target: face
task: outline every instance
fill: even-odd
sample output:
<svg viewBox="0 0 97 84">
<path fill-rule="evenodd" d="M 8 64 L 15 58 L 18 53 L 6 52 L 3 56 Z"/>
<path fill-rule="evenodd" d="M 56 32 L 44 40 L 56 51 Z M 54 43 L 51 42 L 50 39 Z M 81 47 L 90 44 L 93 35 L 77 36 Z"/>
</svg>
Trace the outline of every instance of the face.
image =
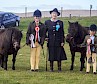
<svg viewBox="0 0 97 84">
<path fill-rule="evenodd" d="M 90 35 L 95 35 L 96 33 L 96 31 L 91 31 L 90 29 Z"/>
<path fill-rule="evenodd" d="M 74 48 L 76 45 L 74 41 L 74 38 L 70 35 L 72 34 L 67 34 L 66 38 L 66 42 L 70 43 Z"/>
<path fill-rule="evenodd" d="M 72 22 L 74 23 L 69 22 L 69 24 L 68 33 L 73 37 L 75 37 L 78 32 L 78 22 Z"/>
<path fill-rule="evenodd" d="M 76 46 L 75 41 L 74 43 L 74 39 L 78 32 L 78 22 L 71 22 L 73 23 L 69 22 L 69 24 L 68 33 L 69 33 L 66 37 L 66 42 L 70 43 L 73 47 Z"/>
<path fill-rule="evenodd" d="M 39 23 L 41 19 L 41 17 L 34 17 L 34 21 L 37 23 Z"/>
<path fill-rule="evenodd" d="M 14 34 L 13 33 L 12 39 L 13 47 L 15 50 L 19 50 L 20 48 L 20 43 L 22 36 L 22 32 L 20 32 L 22 31 L 18 32 L 18 35 Z"/>
<path fill-rule="evenodd" d="M 52 12 L 51 15 L 52 18 L 55 19 L 56 19 L 58 15 L 57 16 L 57 12 Z"/>
</svg>

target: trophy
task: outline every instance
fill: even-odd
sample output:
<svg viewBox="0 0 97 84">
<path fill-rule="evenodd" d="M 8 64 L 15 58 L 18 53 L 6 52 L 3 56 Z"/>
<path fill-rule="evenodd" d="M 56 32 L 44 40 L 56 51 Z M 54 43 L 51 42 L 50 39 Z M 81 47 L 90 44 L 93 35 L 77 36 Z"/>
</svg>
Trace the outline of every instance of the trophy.
<svg viewBox="0 0 97 84">
<path fill-rule="evenodd" d="M 32 33 L 30 36 L 31 46 L 31 48 L 35 48 L 36 47 L 34 41 L 33 41 L 34 39 L 34 35 Z"/>
</svg>

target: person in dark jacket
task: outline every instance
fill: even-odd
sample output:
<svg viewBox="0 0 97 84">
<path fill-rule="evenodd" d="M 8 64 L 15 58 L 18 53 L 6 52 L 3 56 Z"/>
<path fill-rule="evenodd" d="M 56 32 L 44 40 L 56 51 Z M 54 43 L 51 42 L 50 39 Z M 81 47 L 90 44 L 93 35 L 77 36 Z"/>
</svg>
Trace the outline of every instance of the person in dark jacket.
<svg viewBox="0 0 97 84">
<path fill-rule="evenodd" d="M 38 71 L 39 69 L 39 60 L 40 56 L 41 46 L 42 48 L 44 43 L 46 32 L 46 26 L 42 23 L 40 21 L 42 15 L 40 10 L 37 10 L 33 13 L 34 21 L 29 24 L 26 36 L 26 44 L 29 45 L 30 45 L 31 49 L 31 56 L 30 61 L 31 67 L 31 71 Z"/>
<path fill-rule="evenodd" d="M 96 74 L 96 63 L 97 49 L 97 36 L 95 35 L 97 30 L 97 26 L 94 24 L 93 23 L 90 27 L 89 31 L 89 35 L 86 36 L 83 43 L 82 42 L 81 47 L 86 46 L 87 48 L 87 52 L 86 53 L 87 57 L 87 61 L 86 72 L 89 73 L 90 71 L 90 67 L 92 63 L 93 67 L 93 73 Z"/>
<path fill-rule="evenodd" d="M 47 43 L 49 54 L 50 68 L 51 73 L 52 71 L 53 73 L 53 62 L 56 61 L 58 62 L 58 70 L 60 73 L 61 69 L 61 61 L 63 60 L 67 60 L 67 58 L 63 47 L 64 45 L 64 41 L 65 43 L 64 38 L 64 29 L 63 22 L 61 20 L 57 20 L 57 16 L 61 15 L 60 14 L 60 11 L 59 13 L 56 7 L 55 10 L 54 8 L 51 12 L 50 10 L 51 18 L 52 19 L 45 21 L 45 25 L 47 26 L 47 31 L 48 37 L 47 35 L 48 41 L 48 45 Z"/>
</svg>

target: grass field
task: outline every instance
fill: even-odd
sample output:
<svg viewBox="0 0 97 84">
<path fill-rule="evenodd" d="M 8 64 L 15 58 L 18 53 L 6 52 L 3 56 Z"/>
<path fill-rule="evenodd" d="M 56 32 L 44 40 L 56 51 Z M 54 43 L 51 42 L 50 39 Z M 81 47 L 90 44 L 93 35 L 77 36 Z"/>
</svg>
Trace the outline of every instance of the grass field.
<svg viewBox="0 0 97 84">
<path fill-rule="evenodd" d="M 8 71 L 4 71 L 1 67 L 0 70 L 0 84 L 97 84 L 97 75 L 95 75 L 92 73 L 92 69 L 91 72 L 88 74 L 86 74 L 85 69 L 81 72 L 80 71 L 80 54 L 78 53 L 76 53 L 75 63 L 74 66 L 74 70 L 72 71 L 68 70 L 70 69 L 71 61 L 71 56 L 68 44 L 66 42 L 64 47 L 68 58 L 68 60 L 67 61 L 63 61 L 62 64 L 62 72 L 60 73 L 57 72 L 57 64 L 55 61 L 54 65 L 54 69 L 55 71 L 53 73 L 49 72 L 49 61 L 48 64 L 48 70 L 46 73 L 45 68 L 45 63 L 46 65 L 45 59 L 41 51 L 40 64 L 40 71 L 38 72 L 31 72 L 30 69 L 30 48 L 27 46 L 26 46 L 23 48 L 19 50 L 17 57 L 16 65 L 16 69 L 14 72 L 11 68 L 12 64 L 12 56 L 9 56 L 8 63 Z M 82 18 L 82 17 L 79 18 L 75 17 L 71 18 L 73 19 L 65 18 L 60 18 L 63 22 L 64 20 L 64 26 L 65 34 L 67 34 L 68 23 L 68 19 L 70 21 L 78 21 L 81 25 L 85 26 L 89 26 L 94 23 L 97 25 L 97 17 L 93 17 L 89 18 L 89 17 Z M 24 35 L 22 40 L 21 45 L 25 44 L 25 38 L 28 24 L 32 21 L 32 18 L 27 18 L 25 19 L 21 19 L 21 21 L 19 29 L 22 30 L 23 30 L 23 35 Z M 45 42 L 44 46 L 45 56 L 46 54 L 46 44 Z M 48 19 L 50 18 L 43 18 L 42 21 L 43 22 Z"/>
</svg>

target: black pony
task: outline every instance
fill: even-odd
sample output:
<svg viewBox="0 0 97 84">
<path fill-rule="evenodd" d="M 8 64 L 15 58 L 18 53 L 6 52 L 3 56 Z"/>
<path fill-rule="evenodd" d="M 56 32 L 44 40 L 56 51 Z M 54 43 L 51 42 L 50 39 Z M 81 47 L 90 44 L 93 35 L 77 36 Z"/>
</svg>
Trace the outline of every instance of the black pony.
<svg viewBox="0 0 97 84">
<path fill-rule="evenodd" d="M 7 66 L 8 56 L 9 55 L 13 54 L 13 59 L 12 60 L 13 62 L 12 69 L 15 70 L 15 62 L 17 53 L 20 48 L 20 42 L 22 37 L 22 33 L 19 29 L 15 28 L 6 28 L 8 29 L 4 29 L 0 30 L 0 61 L 1 67 L 5 69 L 6 70 L 7 70 Z"/>
<path fill-rule="evenodd" d="M 82 48 L 78 46 L 77 45 L 81 44 L 84 40 L 85 36 L 89 33 L 88 31 L 88 27 L 83 27 L 77 22 L 71 22 L 73 23 L 69 22 L 69 26 L 68 31 L 69 34 L 66 36 L 66 40 L 69 44 L 72 57 L 71 60 L 72 62 L 70 70 L 73 70 L 73 66 L 75 57 L 75 52 L 80 52 L 81 54 L 81 59 L 80 57 L 81 64 L 80 71 L 82 71 L 84 67 L 85 60 L 86 54 L 86 47 L 82 47 Z"/>
</svg>

